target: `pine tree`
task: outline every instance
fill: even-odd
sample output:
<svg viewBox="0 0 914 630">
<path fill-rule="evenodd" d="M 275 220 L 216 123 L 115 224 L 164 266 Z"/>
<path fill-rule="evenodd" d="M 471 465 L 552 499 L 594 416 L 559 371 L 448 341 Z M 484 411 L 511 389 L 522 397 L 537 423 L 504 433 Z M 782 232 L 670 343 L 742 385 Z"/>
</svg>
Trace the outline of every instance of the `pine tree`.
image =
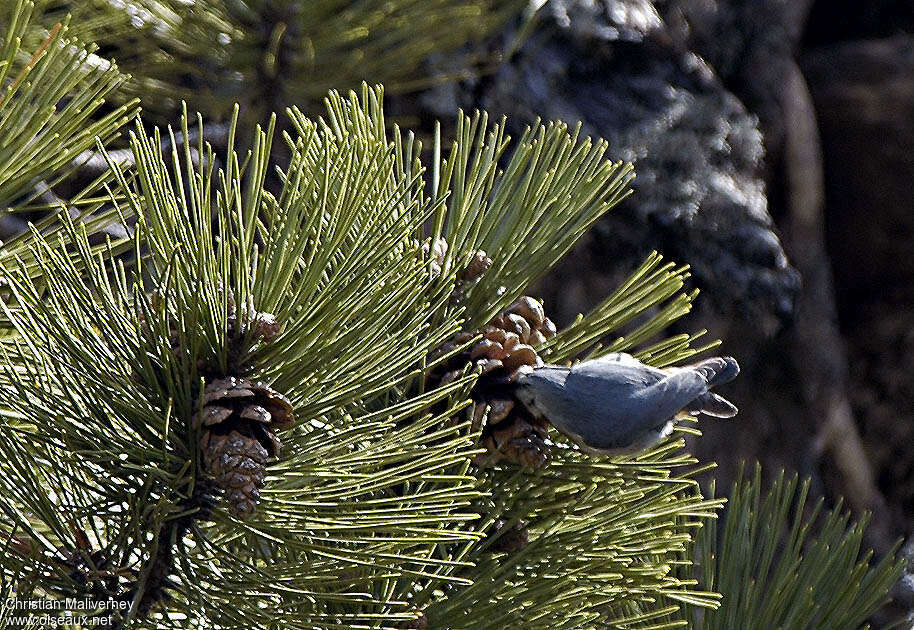
<svg viewBox="0 0 914 630">
<path fill-rule="evenodd" d="M 563 123 L 538 124 L 513 141 L 483 114 L 459 115 L 453 142 L 435 136 L 429 159 L 414 136 L 384 122 L 382 89 L 364 87 L 359 94 L 329 93 L 323 117 L 288 109 L 289 131 L 278 138 L 275 116 L 241 139 L 239 106 L 229 116 L 227 150 L 217 153 L 204 140 L 202 116 L 183 115 L 178 130 L 149 130 L 137 119 L 129 136 L 130 160 L 123 164 L 107 150 L 108 172 L 63 209 L 2 249 L 3 311 L 11 329 L 2 339 L 0 423 L 0 576 L 18 600 L 71 597 L 105 603 L 116 609 L 109 626 L 179 628 L 628 628 L 745 627 L 714 620 L 752 619 L 728 603 L 748 599 L 769 616 L 791 601 L 783 627 L 827 627 L 837 621 L 857 626 L 879 605 L 903 566 L 891 555 L 875 566 L 859 554 L 862 526 L 829 516 L 817 542 L 802 527 L 791 485 L 777 485 L 760 509 L 758 479 L 736 486 L 718 553 L 713 542 L 722 499 L 703 495 L 695 477 L 710 468 L 683 452 L 682 433 L 698 433 L 693 424 L 650 451 L 613 459 L 585 455 L 554 430 L 538 443 L 549 459 L 538 467 L 494 455 L 485 434 L 495 406 L 472 404 L 483 370 L 456 358 L 479 341 L 474 332 L 496 321 L 506 333 L 510 314 L 541 327 L 549 310 L 523 295 L 628 189 L 632 167 L 606 159 L 606 142 L 583 138 Z M 555 363 L 627 350 L 656 367 L 678 363 L 712 347 L 697 334 L 664 338 L 664 329 L 687 313 L 697 293 L 682 293 L 689 271 L 654 255 L 596 309 L 554 335 L 519 331 L 539 358 Z M 48 104 L 90 102 L 69 128 L 73 135 L 42 136 L 45 125 L 33 123 L 7 145 L 23 151 L 45 136 L 47 141 L 28 179 L 0 169 L 0 189 L 11 212 L 31 203 L 37 183 L 65 175 L 74 155 L 115 136 L 130 107 L 89 124 L 91 87 L 73 81 Z M 10 46 L 6 60 L 34 80 L 14 82 L 0 108 L 22 108 L 84 66 L 88 51 L 71 41 L 61 50 L 76 51 L 76 70 L 50 72 L 56 40 L 43 37 L 30 55 Z M 845 567 L 855 578 L 828 593 L 826 609 L 810 605 L 809 593 L 829 590 L 822 566 Z M 10 13 L 5 42 L 29 41 L 29 3 L 20 0 Z M 758 594 L 739 571 L 772 567 L 777 587 Z M 115 218 L 132 230 L 122 238 L 97 231 Z M 790 522 L 787 551 L 772 565 L 784 522 Z M 95 80 L 110 86 L 125 80 L 109 67 Z M 759 543 L 741 550 L 743 530 Z"/>
</svg>

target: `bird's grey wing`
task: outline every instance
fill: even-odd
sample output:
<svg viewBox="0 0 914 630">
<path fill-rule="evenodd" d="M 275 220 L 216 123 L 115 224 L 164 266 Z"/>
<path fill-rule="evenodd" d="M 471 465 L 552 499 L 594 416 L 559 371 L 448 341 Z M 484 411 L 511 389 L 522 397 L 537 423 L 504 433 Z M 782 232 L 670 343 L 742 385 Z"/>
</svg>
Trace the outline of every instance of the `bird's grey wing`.
<svg viewBox="0 0 914 630">
<path fill-rule="evenodd" d="M 632 401 L 641 422 L 649 426 L 652 420 L 657 427 L 684 409 L 689 407 L 691 403 L 708 392 L 708 386 L 707 381 L 701 373 L 690 369 L 684 369 L 671 374 L 660 381 L 636 393 Z"/>
<path fill-rule="evenodd" d="M 581 383 L 590 380 L 594 381 L 594 386 L 598 383 L 617 383 L 621 385 L 638 386 L 645 387 L 658 382 L 667 376 L 664 371 L 647 365 L 630 355 L 623 353 L 613 353 L 598 358 L 577 363 L 571 367 L 571 374 Z"/>
<path fill-rule="evenodd" d="M 568 383 L 570 371 L 543 374 L 541 368 L 523 378 L 533 387 L 522 387 L 518 393 L 528 397 L 525 401 L 530 409 L 541 412 L 553 426 L 581 447 L 592 447 L 599 448 L 601 443 L 618 432 L 611 418 L 602 417 L 601 410 L 606 408 L 605 401 L 607 396 L 612 396 L 612 388 L 605 385 L 599 389 L 588 383 L 583 387 Z M 564 379 L 562 385 L 557 382 L 558 378 Z"/>
<path fill-rule="evenodd" d="M 623 364 L 635 367 L 643 367 L 645 364 L 630 354 L 621 352 L 617 352 L 613 353 L 608 353 L 599 357 L 587 361 L 593 363 L 598 363 L 602 362 L 606 363 Z"/>
<path fill-rule="evenodd" d="M 592 401 L 600 411 L 604 420 L 624 432 L 624 426 L 644 427 L 653 422 L 658 427 L 684 409 L 692 414 L 703 413 L 718 417 L 731 417 L 737 414 L 737 408 L 723 397 L 709 392 L 712 387 L 734 380 L 739 371 L 738 363 L 731 357 L 713 357 L 692 365 L 664 370 L 646 365 L 628 354 L 616 353 L 577 364 L 571 368 L 567 383 L 576 392 L 589 392 L 599 389 L 602 393 L 598 400 Z M 609 410 L 604 401 L 615 401 Z"/>
</svg>

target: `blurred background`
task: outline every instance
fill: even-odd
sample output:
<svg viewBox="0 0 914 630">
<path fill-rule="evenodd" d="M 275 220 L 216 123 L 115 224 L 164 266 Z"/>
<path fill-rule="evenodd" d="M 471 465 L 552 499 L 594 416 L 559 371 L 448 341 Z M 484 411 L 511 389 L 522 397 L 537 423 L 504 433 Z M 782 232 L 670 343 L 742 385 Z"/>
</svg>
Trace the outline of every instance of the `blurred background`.
<svg viewBox="0 0 914 630">
<path fill-rule="evenodd" d="M 430 138 L 437 118 L 447 139 L 456 108 L 486 110 L 494 117 L 506 116 L 513 136 L 538 117 L 581 123 L 583 133 L 611 140 L 613 158 L 635 162 L 635 194 L 610 213 L 536 291 L 560 325 L 596 304 L 653 250 L 691 267 L 693 288 L 702 290 L 695 311 L 679 323 L 682 332 L 704 329 L 744 366 L 742 376 L 722 393 L 742 408 L 735 421 L 705 421 L 691 448 L 701 458 L 718 462 L 718 486 L 726 488 L 742 460 L 760 460 L 769 476 L 784 468 L 812 477 L 816 494 L 873 513 L 869 544 L 880 552 L 914 531 L 914 224 L 914 2 L 907 0 L 553 0 L 528 4 L 526 0 L 414 0 L 342 2 L 338 0 L 64 1 L 42 0 L 46 25 L 72 12 L 71 29 L 135 76 L 123 97 L 140 96 L 148 122 L 175 122 L 182 99 L 213 122 L 225 121 L 233 102 L 241 102 L 243 125 L 293 104 L 317 112 L 327 88 L 348 89 L 362 80 L 387 85 L 389 118 Z M 224 126 L 214 124 L 207 137 L 217 146 L 225 141 Z M 22 226 L 3 225 L 8 234 Z"/>
</svg>

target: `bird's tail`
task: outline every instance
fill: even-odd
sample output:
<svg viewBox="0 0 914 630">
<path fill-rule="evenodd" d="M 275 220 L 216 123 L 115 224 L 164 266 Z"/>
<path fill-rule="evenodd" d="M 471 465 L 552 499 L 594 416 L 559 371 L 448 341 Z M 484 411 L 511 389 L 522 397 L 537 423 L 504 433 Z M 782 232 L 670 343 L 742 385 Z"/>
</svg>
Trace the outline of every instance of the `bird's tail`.
<svg viewBox="0 0 914 630">
<path fill-rule="evenodd" d="M 732 381 L 739 373 L 740 369 L 736 360 L 731 357 L 714 357 L 695 364 L 690 367 L 701 373 L 707 382 L 709 389 Z"/>
<path fill-rule="evenodd" d="M 738 408 L 722 396 L 709 392 L 699 397 L 695 400 L 693 413 L 699 412 L 708 415 L 721 418 L 727 418 L 734 417 L 738 412 Z"/>
<path fill-rule="evenodd" d="M 714 357 L 689 366 L 702 375 L 706 381 L 709 390 L 714 387 L 731 381 L 739 374 L 739 365 L 733 357 Z M 690 413 L 702 413 L 712 416 L 723 418 L 734 417 L 738 411 L 737 407 L 723 397 L 709 391 L 697 398 L 690 407 Z"/>
</svg>

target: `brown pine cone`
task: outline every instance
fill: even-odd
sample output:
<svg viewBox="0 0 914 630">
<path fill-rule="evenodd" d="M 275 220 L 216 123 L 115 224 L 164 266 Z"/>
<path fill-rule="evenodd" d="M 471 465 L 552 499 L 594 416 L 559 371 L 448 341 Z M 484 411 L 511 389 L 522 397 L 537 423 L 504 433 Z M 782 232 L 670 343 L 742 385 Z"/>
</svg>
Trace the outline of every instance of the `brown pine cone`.
<svg viewBox="0 0 914 630">
<path fill-rule="evenodd" d="M 458 270 L 456 285 L 451 294 L 450 301 L 455 304 L 463 300 L 466 296 L 467 291 L 477 284 L 491 266 L 493 262 L 483 250 L 477 250 L 472 255 L 470 259 L 462 269 Z M 429 267 L 433 275 L 440 274 L 444 270 L 447 258 L 448 244 L 444 238 L 439 237 L 433 242 L 427 239 L 422 246 L 423 258 L 429 261 Z"/>
<path fill-rule="evenodd" d="M 466 267 L 464 268 L 459 277 L 459 281 L 463 283 L 474 283 L 483 277 L 491 266 L 493 261 L 483 250 L 477 250 Z"/>
<path fill-rule="evenodd" d="M 227 324 L 230 337 L 234 335 L 237 321 L 241 316 L 242 331 L 246 330 L 253 331 L 255 340 L 271 343 L 282 333 L 283 326 L 272 313 L 257 311 L 249 299 L 246 308 L 238 309 L 236 303 L 233 292 L 229 289 L 227 298 L 229 311 Z"/>
<path fill-rule="evenodd" d="M 525 414 L 518 414 L 506 421 L 493 425 L 483 439 L 483 444 L 487 450 L 487 455 L 477 456 L 477 463 L 483 464 L 493 452 L 499 455 L 498 459 L 503 459 L 514 462 L 535 470 L 546 464 L 549 458 L 549 452 L 545 442 L 548 435 L 548 429 L 538 421 L 532 422 L 530 415 Z"/>
<path fill-rule="evenodd" d="M 467 363 L 482 372 L 471 394 L 475 403 L 473 419 L 473 430 L 482 429 L 482 443 L 488 452 L 477 457 L 478 464 L 507 460 L 535 469 L 545 464 L 548 459 L 548 449 L 545 442 L 548 432 L 547 425 L 534 417 L 513 396 L 511 385 L 525 367 L 537 367 L 544 364 L 536 350 L 556 333 L 555 325 L 546 317 L 541 302 L 526 296 L 520 298 L 476 334 L 463 332 L 458 335 L 438 351 L 437 356 L 448 354 L 480 334 L 481 338 L 468 348 L 450 358 L 431 378 L 442 385 L 460 378 Z"/>
<path fill-rule="evenodd" d="M 219 485 L 225 492 L 229 501 L 232 514 L 238 518 L 245 519 L 254 513 L 264 480 L 268 452 L 256 438 L 245 436 L 234 430 L 229 435 L 217 435 L 207 431 L 201 439 L 205 467 L 216 479 Z"/>
<path fill-rule="evenodd" d="M 203 395 L 203 408 L 195 417 L 195 425 L 202 430 L 200 442 L 205 470 L 215 477 L 217 485 L 224 491 L 233 515 L 245 520 L 254 513 L 264 479 L 267 459 L 280 456 L 281 444 L 276 432 L 291 427 L 294 423 L 293 409 L 288 399 L 265 384 L 252 382 L 243 378 L 230 377 L 212 381 L 206 385 Z"/>
<path fill-rule="evenodd" d="M 466 267 L 462 269 L 458 276 L 456 285 L 450 297 L 451 303 L 456 304 L 464 300 L 468 291 L 474 287 L 486 273 L 491 266 L 493 261 L 483 250 L 478 250 L 473 255 Z"/>
</svg>

